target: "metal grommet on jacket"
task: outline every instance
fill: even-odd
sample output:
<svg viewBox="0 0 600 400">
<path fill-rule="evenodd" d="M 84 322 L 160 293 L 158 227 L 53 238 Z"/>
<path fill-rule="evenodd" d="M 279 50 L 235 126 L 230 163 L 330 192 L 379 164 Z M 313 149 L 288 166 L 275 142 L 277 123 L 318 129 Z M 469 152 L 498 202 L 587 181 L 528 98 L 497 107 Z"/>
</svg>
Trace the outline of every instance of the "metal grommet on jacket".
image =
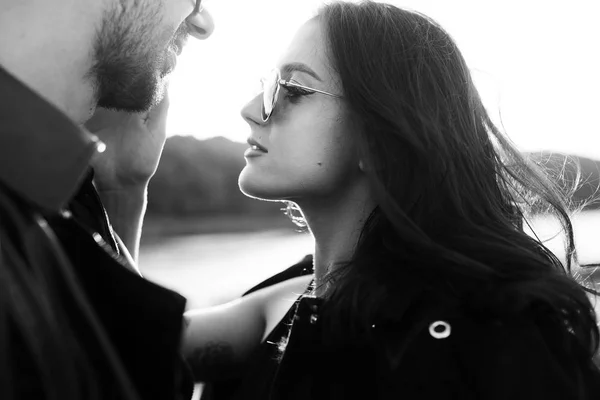
<svg viewBox="0 0 600 400">
<path fill-rule="evenodd" d="M 439 320 L 430 324 L 429 328 L 429 332 L 432 337 L 436 339 L 444 339 L 449 337 L 451 333 L 451 325 L 445 321 Z"/>
</svg>

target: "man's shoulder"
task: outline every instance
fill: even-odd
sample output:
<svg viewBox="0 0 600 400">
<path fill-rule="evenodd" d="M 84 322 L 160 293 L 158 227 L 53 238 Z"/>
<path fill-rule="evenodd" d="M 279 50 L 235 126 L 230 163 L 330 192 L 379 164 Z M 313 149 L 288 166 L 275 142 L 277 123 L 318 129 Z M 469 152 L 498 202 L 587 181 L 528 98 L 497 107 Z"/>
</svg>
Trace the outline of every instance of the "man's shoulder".
<svg viewBox="0 0 600 400">
<path fill-rule="evenodd" d="M 177 391 L 175 375 L 180 374 L 186 375 L 182 361 L 178 359 L 183 313 L 185 309 L 186 299 L 177 293 L 145 279 L 127 268 L 126 262 L 104 239 L 100 234 L 91 230 L 67 213 L 49 219 L 49 223 L 72 267 L 74 277 L 119 356 L 139 392 L 146 398 L 167 398 Z M 185 386 L 189 380 L 185 379 Z"/>
</svg>

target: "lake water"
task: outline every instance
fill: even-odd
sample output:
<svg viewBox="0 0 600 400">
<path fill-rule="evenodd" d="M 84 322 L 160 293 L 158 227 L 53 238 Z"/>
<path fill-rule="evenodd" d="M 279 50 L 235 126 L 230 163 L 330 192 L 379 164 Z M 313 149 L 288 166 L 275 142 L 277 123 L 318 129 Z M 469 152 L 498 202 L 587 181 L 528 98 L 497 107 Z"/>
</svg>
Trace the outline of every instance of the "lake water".
<svg viewBox="0 0 600 400">
<path fill-rule="evenodd" d="M 186 297 L 190 307 L 204 306 L 223 302 L 238 296 L 254 285 L 295 263 L 307 254 L 313 252 L 313 241 L 310 235 L 283 230 L 253 233 L 212 234 L 193 235 L 169 239 L 149 247 L 142 247 L 140 254 L 140 267 L 144 275 L 149 279 L 176 290 Z"/>
<path fill-rule="evenodd" d="M 149 279 L 176 290 L 187 298 L 189 307 L 200 307 L 221 303 L 236 297 L 257 283 L 286 268 L 313 251 L 313 239 L 307 234 L 276 230 L 256 233 L 216 234 L 206 234 L 171 238 L 152 245 L 142 247 L 140 254 L 140 267 L 144 275 Z M 600 262 L 600 211 L 580 213 L 574 220 L 576 240 L 581 262 L 585 263 Z M 547 218 L 539 218 L 533 221 L 533 226 L 540 239 L 547 240 L 547 246 L 561 258 L 564 254 L 560 236 L 555 236 L 559 231 L 557 223 Z"/>
</svg>

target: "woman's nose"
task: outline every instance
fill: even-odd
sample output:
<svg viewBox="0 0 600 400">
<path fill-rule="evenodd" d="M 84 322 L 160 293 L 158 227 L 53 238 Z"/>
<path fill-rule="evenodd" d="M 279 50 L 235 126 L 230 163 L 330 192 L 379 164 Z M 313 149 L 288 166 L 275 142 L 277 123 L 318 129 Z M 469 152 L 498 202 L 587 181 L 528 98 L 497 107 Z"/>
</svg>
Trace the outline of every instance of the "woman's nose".
<svg viewBox="0 0 600 400">
<path fill-rule="evenodd" d="M 263 95 L 264 94 L 260 93 L 251 100 L 242 108 L 241 113 L 242 118 L 250 125 L 262 125 L 263 123 L 261 115 L 261 106 Z"/>
<path fill-rule="evenodd" d="M 198 4 L 192 13 L 187 17 L 186 21 L 189 27 L 190 35 L 198 39 L 203 40 L 208 38 L 213 33 L 214 29 L 214 21 L 210 13 L 201 5 L 200 0 L 198 0 Z"/>
</svg>

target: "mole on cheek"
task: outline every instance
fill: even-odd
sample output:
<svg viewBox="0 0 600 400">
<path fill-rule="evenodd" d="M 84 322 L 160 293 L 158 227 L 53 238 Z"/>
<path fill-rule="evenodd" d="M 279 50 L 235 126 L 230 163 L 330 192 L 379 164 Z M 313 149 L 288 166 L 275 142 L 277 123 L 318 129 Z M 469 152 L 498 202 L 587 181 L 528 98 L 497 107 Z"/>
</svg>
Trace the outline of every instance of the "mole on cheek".
<svg viewBox="0 0 600 400">
<path fill-rule="evenodd" d="M 324 164 L 321 162 L 316 163 L 319 165 L 317 166 L 321 166 Z"/>
</svg>

